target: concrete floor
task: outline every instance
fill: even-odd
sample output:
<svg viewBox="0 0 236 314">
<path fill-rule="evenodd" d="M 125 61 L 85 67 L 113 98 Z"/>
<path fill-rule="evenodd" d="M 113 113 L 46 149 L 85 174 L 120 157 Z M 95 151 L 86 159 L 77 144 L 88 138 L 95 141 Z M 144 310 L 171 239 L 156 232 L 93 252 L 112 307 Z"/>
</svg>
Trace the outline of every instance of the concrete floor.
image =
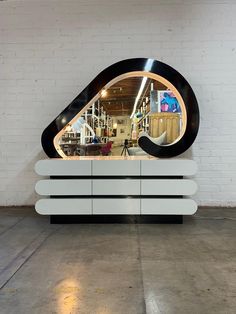
<svg viewBox="0 0 236 314">
<path fill-rule="evenodd" d="M 48 217 L 38 216 L 31 208 L 0 208 L 0 314 L 72 313 L 87 314 L 136 314 L 151 313 L 178 314 L 208 314 L 213 313 L 236 314 L 236 209 L 201 209 L 194 217 L 186 218 L 183 225 L 131 225 L 125 224 L 91 225 L 50 225 Z"/>
</svg>

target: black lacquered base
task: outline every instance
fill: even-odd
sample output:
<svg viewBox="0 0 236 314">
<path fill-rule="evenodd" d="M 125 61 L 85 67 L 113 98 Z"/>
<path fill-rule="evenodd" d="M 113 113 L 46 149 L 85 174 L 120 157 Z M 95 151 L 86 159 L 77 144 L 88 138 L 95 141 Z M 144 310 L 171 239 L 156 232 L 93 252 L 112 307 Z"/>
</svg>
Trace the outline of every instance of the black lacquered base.
<svg viewBox="0 0 236 314">
<path fill-rule="evenodd" d="M 94 223 L 96 224 L 103 223 L 103 224 L 110 223 L 137 224 L 141 223 L 150 224 L 183 224 L 183 215 L 50 215 L 50 224 L 79 224 Z"/>
</svg>

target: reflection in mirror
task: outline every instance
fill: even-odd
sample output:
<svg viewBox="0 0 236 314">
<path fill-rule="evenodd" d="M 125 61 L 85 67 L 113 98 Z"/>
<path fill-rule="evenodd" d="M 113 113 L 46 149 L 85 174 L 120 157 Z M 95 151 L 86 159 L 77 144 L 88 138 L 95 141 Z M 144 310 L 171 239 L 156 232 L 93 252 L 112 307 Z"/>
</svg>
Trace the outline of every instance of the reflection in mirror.
<svg viewBox="0 0 236 314">
<path fill-rule="evenodd" d="M 145 76 L 135 76 L 126 78 L 118 81 L 108 88 L 101 91 L 93 104 L 64 128 L 58 142 L 61 151 L 67 156 L 90 156 L 111 155 L 115 156 L 138 155 L 147 155 L 138 145 L 138 138 L 142 135 L 148 136 L 153 142 L 159 145 L 170 145 L 179 140 L 183 134 L 186 123 L 186 116 L 184 112 L 183 104 L 173 90 L 172 90 L 161 82 Z"/>
</svg>

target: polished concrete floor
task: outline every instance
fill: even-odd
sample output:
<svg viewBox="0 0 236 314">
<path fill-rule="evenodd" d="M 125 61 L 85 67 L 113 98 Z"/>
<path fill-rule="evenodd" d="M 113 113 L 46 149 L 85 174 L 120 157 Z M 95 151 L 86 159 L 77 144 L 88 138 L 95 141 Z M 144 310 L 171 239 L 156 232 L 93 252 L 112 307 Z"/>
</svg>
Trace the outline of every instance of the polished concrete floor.
<svg viewBox="0 0 236 314">
<path fill-rule="evenodd" d="M 108 224 L 66 225 L 50 225 L 48 217 L 37 216 L 32 208 L 0 208 L 0 314 L 70 313 L 89 314 L 136 314 L 151 313 L 178 314 L 208 314 L 213 313 L 236 314 L 236 209 L 201 209 L 194 217 L 186 218 L 183 225 Z"/>
</svg>

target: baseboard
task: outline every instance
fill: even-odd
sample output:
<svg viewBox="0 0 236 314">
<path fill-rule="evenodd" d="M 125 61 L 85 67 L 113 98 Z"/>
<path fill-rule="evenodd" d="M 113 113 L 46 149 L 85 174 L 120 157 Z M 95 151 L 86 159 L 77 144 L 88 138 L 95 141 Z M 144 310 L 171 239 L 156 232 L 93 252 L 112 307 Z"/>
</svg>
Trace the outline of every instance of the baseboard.
<svg viewBox="0 0 236 314">
<path fill-rule="evenodd" d="M 118 223 L 129 224 L 143 224 L 141 223 L 150 224 L 183 224 L 183 215 L 50 215 L 50 224 L 85 224 L 89 223 L 96 224 Z"/>
</svg>

